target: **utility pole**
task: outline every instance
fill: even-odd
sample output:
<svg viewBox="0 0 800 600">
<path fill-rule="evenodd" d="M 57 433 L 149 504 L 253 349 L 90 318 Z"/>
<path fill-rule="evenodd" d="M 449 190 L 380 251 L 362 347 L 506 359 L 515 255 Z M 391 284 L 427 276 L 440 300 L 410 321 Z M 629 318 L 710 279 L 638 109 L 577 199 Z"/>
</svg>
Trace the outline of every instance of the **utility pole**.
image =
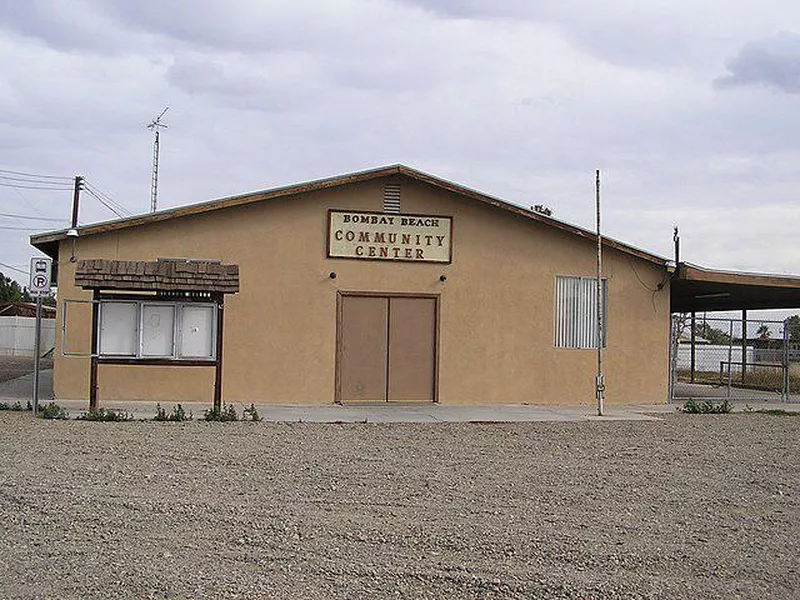
<svg viewBox="0 0 800 600">
<path fill-rule="evenodd" d="M 71 229 L 77 229 L 78 223 L 78 216 L 80 196 L 80 192 L 82 188 L 83 180 L 83 176 L 77 175 L 74 179 L 73 201 L 72 208 Z"/>
<path fill-rule="evenodd" d="M 597 247 L 597 280 L 596 293 L 597 331 L 597 365 L 596 388 L 597 416 L 604 416 L 604 399 L 605 389 L 603 367 L 603 336 L 604 330 L 603 307 L 602 264 L 602 247 L 601 224 L 600 201 L 600 169 L 596 170 L 596 225 Z"/>
<path fill-rule="evenodd" d="M 166 107 L 147 127 L 149 130 L 154 131 L 154 140 L 152 166 L 151 193 L 151 212 L 155 212 L 157 208 L 158 177 L 159 159 L 159 147 L 160 141 L 159 128 L 167 128 L 168 126 L 160 121 L 170 107 Z"/>
</svg>

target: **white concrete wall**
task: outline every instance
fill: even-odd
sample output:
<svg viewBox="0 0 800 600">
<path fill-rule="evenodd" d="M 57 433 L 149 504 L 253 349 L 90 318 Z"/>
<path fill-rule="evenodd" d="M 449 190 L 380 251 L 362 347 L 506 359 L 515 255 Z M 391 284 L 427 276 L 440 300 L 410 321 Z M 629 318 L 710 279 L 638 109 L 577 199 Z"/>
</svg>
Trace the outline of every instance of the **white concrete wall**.
<svg viewBox="0 0 800 600">
<path fill-rule="evenodd" d="M 725 361 L 724 372 L 727 373 L 727 367 L 729 347 L 725 345 L 699 345 L 695 346 L 695 368 L 697 372 L 719 372 L 720 366 L 720 361 Z M 689 344 L 680 344 L 678 348 L 677 369 L 690 369 L 691 361 L 691 350 Z M 732 363 L 742 363 L 742 345 L 735 345 L 731 348 L 730 359 Z M 748 364 L 756 363 L 754 348 L 748 345 L 746 355 Z M 741 372 L 741 364 L 731 364 L 731 372 Z"/>
<path fill-rule="evenodd" d="M 35 327 L 36 319 L 32 317 L 2 316 L 0 320 L 0 355 L 9 356 L 33 356 L 35 344 Z M 41 348 L 43 354 L 54 347 L 55 333 L 55 319 L 42 319 L 42 327 Z"/>
</svg>

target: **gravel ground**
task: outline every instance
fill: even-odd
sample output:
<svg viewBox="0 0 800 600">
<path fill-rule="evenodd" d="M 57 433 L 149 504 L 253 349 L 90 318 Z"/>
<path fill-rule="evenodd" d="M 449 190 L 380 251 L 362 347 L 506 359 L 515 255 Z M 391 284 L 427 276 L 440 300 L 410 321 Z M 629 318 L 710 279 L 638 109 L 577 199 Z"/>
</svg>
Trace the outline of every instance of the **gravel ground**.
<svg viewBox="0 0 800 600">
<path fill-rule="evenodd" d="M 133 423 L 45 422 L 20 413 L 0 414 L 0 598 L 797 598 L 800 588 L 799 463 L 800 417 L 742 414 L 722 416 L 669 415 L 663 421 L 481 424 L 395 424 Z"/>
</svg>

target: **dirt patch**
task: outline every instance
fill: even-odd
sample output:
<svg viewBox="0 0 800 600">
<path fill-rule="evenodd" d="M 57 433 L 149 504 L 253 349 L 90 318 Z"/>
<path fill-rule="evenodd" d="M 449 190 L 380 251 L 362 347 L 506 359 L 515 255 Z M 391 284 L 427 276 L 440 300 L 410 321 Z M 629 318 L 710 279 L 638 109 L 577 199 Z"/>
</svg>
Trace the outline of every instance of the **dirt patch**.
<svg viewBox="0 0 800 600">
<path fill-rule="evenodd" d="M 419 425 L 400 424 L 126 423 L 44 422 L 23 414 L 0 413 L 0 482 L 0 595 L 4 598 L 656 598 L 795 598 L 800 587 L 798 501 L 800 419 L 756 414 L 713 416 L 671 415 L 661 421 Z"/>
</svg>

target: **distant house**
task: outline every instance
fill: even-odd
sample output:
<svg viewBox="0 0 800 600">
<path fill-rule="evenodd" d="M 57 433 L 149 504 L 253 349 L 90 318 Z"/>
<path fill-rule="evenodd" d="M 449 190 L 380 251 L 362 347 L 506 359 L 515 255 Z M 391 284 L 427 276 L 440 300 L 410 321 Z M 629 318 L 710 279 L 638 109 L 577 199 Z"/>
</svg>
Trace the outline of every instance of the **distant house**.
<svg viewBox="0 0 800 600">
<path fill-rule="evenodd" d="M 36 304 L 25 302 L 0 302 L 0 316 L 36 317 Z M 56 316 L 56 308 L 42 305 L 42 318 L 54 319 Z"/>
</svg>

